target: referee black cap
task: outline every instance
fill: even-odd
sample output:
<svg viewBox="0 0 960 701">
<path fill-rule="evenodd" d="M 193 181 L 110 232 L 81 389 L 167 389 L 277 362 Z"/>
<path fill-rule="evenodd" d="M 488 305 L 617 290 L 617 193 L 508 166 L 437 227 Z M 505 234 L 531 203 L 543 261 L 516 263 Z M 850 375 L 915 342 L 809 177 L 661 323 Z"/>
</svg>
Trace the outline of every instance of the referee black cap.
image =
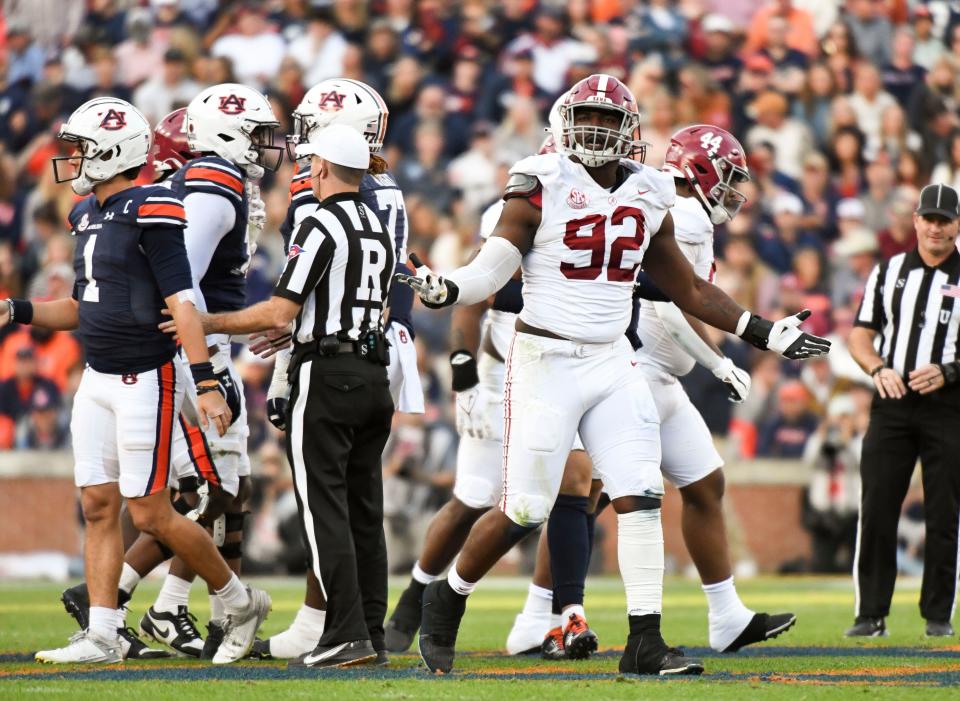
<svg viewBox="0 0 960 701">
<path fill-rule="evenodd" d="M 919 204 L 916 213 L 920 215 L 936 214 L 951 220 L 957 219 L 960 215 L 960 199 L 956 190 L 949 186 L 941 184 L 926 186 L 921 192 Z"/>
</svg>

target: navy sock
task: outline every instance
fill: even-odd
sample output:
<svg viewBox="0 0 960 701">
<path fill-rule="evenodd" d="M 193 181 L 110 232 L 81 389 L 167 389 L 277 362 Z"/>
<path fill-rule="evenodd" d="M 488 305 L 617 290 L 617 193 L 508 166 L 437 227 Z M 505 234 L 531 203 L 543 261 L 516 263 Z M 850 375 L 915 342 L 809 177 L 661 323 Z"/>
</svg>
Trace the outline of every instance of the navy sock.
<svg viewBox="0 0 960 701">
<path fill-rule="evenodd" d="M 566 606 L 583 604 L 584 596 L 584 587 L 590 552 L 587 509 L 588 497 L 560 495 L 558 497 L 550 515 L 548 529 L 548 544 L 550 552 L 555 604 L 562 610 Z"/>
<path fill-rule="evenodd" d="M 589 570 L 590 561 L 594 545 L 595 533 L 595 529 L 597 514 L 596 512 L 587 514 L 587 531 L 588 547 L 587 566 Z"/>
</svg>

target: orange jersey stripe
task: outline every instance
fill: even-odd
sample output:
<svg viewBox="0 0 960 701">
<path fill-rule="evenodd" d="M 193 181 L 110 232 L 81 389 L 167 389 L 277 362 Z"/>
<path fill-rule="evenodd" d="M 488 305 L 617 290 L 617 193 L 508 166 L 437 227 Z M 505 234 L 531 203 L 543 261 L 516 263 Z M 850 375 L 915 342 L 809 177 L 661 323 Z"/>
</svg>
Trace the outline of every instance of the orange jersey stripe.
<svg viewBox="0 0 960 701">
<path fill-rule="evenodd" d="M 172 217 L 186 220 L 185 210 L 182 205 L 168 204 L 145 204 L 140 206 L 138 210 L 138 217 Z"/>
<path fill-rule="evenodd" d="M 311 188 L 311 178 L 304 178 L 304 179 L 292 181 L 290 187 L 290 192 L 291 196 L 295 195 L 303 191 Z"/>
<path fill-rule="evenodd" d="M 189 451 L 194 460 L 194 464 L 200 473 L 201 477 L 215 486 L 220 486 L 221 482 L 209 452 L 201 430 L 197 427 L 184 424 L 188 441 Z"/>
<path fill-rule="evenodd" d="M 240 179 L 230 174 L 220 170 L 197 166 L 189 169 L 186 175 L 186 180 L 209 180 L 227 187 L 239 194 L 243 192 L 243 185 Z"/>
<path fill-rule="evenodd" d="M 161 394 L 159 412 L 158 431 L 153 474 L 153 480 L 149 486 L 147 494 L 153 494 L 167 487 L 170 467 L 174 417 L 174 392 L 175 374 L 172 362 L 167 362 L 158 370 L 159 380 L 159 390 Z"/>
</svg>

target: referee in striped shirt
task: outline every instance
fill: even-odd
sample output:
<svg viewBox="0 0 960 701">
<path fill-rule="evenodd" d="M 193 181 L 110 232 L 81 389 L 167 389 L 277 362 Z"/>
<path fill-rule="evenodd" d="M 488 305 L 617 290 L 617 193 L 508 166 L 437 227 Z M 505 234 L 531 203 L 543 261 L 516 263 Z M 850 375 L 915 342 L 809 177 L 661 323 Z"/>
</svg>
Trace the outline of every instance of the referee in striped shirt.
<svg viewBox="0 0 960 701">
<path fill-rule="evenodd" d="M 859 365 L 872 376 L 876 391 L 871 407 L 870 424 L 864 439 L 861 462 L 862 489 L 859 528 L 853 575 L 856 588 L 856 620 L 846 636 L 886 636 L 885 618 L 889 612 L 897 570 L 897 529 L 902 506 L 918 457 L 922 465 L 926 535 L 920 607 L 928 636 L 952 636 L 951 618 L 956 594 L 960 506 L 960 258 L 956 243 L 960 221 L 960 200 L 955 189 L 941 184 L 924 187 L 914 219 L 918 247 L 878 264 L 870 274 L 848 347 Z"/>
<path fill-rule="evenodd" d="M 324 632 L 315 650 L 289 663 L 294 666 L 337 667 L 376 662 L 383 646 L 383 625 L 387 604 L 387 564 L 384 534 L 381 455 L 389 435 L 393 410 L 387 375 L 388 353 L 383 331 L 386 302 L 394 268 L 394 243 L 373 211 L 362 202 L 357 188 L 369 165 L 369 149 L 360 132 L 344 125 L 333 125 L 315 132 L 309 142 L 297 145 L 297 157 L 311 156 L 311 183 L 319 203 L 315 212 L 304 218 L 292 236 L 285 268 L 270 300 L 237 312 L 202 316 L 206 332 L 239 334 L 284 328 L 294 319 L 294 349 L 289 371 L 292 390 L 286 420 L 288 454 L 310 562 L 327 602 Z"/>
</svg>

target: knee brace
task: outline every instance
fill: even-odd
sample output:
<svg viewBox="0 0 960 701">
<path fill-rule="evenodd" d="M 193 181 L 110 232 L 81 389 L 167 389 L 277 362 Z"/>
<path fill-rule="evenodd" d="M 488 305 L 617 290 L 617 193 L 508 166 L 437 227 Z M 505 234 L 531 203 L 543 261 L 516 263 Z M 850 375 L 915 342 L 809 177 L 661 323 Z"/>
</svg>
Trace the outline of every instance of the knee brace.
<svg viewBox="0 0 960 701">
<path fill-rule="evenodd" d="M 242 550 L 243 546 L 242 535 L 245 518 L 247 512 L 241 512 L 237 513 L 228 513 L 224 515 L 224 540 L 217 546 L 224 560 L 238 559 L 242 558 Z M 226 536 L 232 533 L 240 533 L 241 537 L 237 540 L 232 540 L 226 543 Z"/>
</svg>

